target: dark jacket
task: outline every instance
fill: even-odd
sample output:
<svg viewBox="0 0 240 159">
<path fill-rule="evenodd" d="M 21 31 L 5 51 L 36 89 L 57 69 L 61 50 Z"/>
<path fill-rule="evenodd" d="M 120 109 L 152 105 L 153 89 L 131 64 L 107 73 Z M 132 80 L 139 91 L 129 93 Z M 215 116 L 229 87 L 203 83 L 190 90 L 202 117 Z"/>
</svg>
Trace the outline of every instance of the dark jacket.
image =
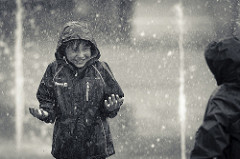
<svg viewBox="0 0 240 159">
<path fill-rule="evenodd" d="M 102 157 L 106 157 L 115 153 L 109 127 L 107 120 L 108 117 L 112 118 L 116 116 L 119 108 L 108 112 L 104 107 L 104 100 L 112 94 L 117 94 L 122 98 L 124 95 L 120 87 L 114 77 L 107 63 L 99 61 L 100 53 L 88 27 L 87 23 L 72 22 L 65 25 L 59 40 L 57 50 L 55 54 L 56 60 L 48 66 L 46 71 L 42 79 L 37 93 L 37 97 L 40 103 L 40 108 L 45 110 L 51 115 L 43 121 L 52 123 L 55 121 L 53 136 L 52 155 L 57 158 L 65 159 L 80 159 Z M 84 68 L 79 69 L 68 63 L 63 52 L 61 50 L 62 43 L 74 39 L 82 39 L 90 41 L 92 45 L 91 54 L 91 60 L 87 62 Z"/>
<path fill-rule="evenodd" d="M 218 159 L 240 159 L 240 80 L 239 76 L 240 64 L 240 41 L 236 38 L 228 38 L 218 42 L 214 42 L 210 44 L 207 48 L 205 52 L 205 57 L 208 65 L 211 71 L 214 75 L 219 86 L 213 93 L 210 98 L 208 102 L 203 122 L 196 134 L 195 143 L 194 147 L 191 153 L 191 159 L 211 159 L 215 157 Z"/>
</svg>

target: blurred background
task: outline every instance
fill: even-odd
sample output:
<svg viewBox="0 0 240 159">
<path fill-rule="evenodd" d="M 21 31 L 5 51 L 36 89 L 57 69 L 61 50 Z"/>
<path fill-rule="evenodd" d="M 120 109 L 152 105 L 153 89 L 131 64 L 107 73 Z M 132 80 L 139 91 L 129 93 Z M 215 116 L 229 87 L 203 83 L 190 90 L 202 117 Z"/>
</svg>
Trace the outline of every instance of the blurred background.
<svg viewBox="0 0 240 159">
<path fill-rule="evenodd" d="M 22 13 L 18 13 L 18 6 L 15 0 L 0 0 L 0 107 L 0 159 L 43 159 L 53 159 L 50 153 L 53 128 L 53 124 L 46 124 L 32 117 L 28 112 L 29 107 L 39 107 L 35 96 L 39 83 L 48 64 L 54 60 L 54 55 L 57 44 L 59 33 L 64 23 L 73 20 L 89 19 L 93 22 L 96 40 L 100 51 L 102 55 L 101 60 L 108 62 L 117 80 L 125 93 L 125 102 L 117 117 L 109 120 L 115 146 L 116 154 L 109 159 L 181 159 L 180 138 L 181 138 L 178 101 L 179 93 L 179 40 L 178 14 L 175 6 L 182 2 L 183 18 L 184 25 L 183 30 L 184 64 L 186 105 L 186 119 L 185 124 L 186 130 L 184 134 L 186 138 L 186 152 L 187 159 L 193 146 L 195 134 L 202 121 L 203 116 L 208 98 L 216 86 L 216 82 L 207 67 L 203 57 L 204 49 L 209 42 L 228 36 L 239 35 L 239 3 L 235 0 L 138 0 L 20 0 Z M 20 22 L 15 19 L 18 14 L 22 15 L 22 40 L 24 91 L 24 105 L 21 113 L 23 116 L 20 122 L 17 117 L 15 100 L 17 93 L 15 82 L 16 77 L 15 56 L 16 39 L 19 34 L 15 34 Z M 16 123 L 22 125 L 22 132 L 19 153 L 16 149 L 17 128 Z"/>
</svg>

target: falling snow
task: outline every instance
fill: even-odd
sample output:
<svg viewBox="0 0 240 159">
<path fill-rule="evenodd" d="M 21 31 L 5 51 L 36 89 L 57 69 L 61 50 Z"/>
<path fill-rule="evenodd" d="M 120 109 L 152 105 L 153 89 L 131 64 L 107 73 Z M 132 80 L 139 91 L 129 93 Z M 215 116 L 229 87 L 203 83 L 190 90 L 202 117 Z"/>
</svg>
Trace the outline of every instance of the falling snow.
<svg viewBox="0 0 240 159">
<path fill-rule="evenodd" d="M 107 61 L 112 69 L 114 75 L 125 93 L 125 102 L 117 117 L 109 120 L 116 152 L 112 159 L 116 158 L 123 159 L 127 158 L 138 159 L 178 159 L 181 154 L 181 137 L 178 99 L 179 95 L 179 69 L 180 65 L 179 52 L 179 35 L 178 18 L 174 6 L 180 2 L 176 0 L 171 1 L 161 0 L 134 0 L 130 1 L 112 0 L 105 4 L 103 0 L 93 1 L 95 0 L 85 1 L 69 0 L 66 5 L 64 0 L 58 2 L 53 0 L 47 1 L 39 0 L 35 2 L 33 1 L 22 0 L 24 12 L 23 17 L 23 44 L 23 67 L 25 103 L 24 108 L 22 141 L 24 154 L 31 158 L 50 158 L 51 145 L 53 126 L 45 124 L 32 118 L 27 111 L 29 107 L 39 107 L 35 95 L 41 78 L 48 64 L 55 59 L 54 55 L 61 26 L 66 22 L 70 20 L 88 19 L 93 21 L 94 31 L 99 49 L 101 53 L 101 60 Z M 183 60 L 184 64 L 185 86 L 186 107 L 184 117 L 186 122 L 184 135 L 186 143 L 184 151 L 187 157 L 193 146 L 196 131 L 202 121 L 206 103 L 212 91 L 216 86 L 215 79 L 207 68 L 203 54 L 205 46 L 213 39 L 221 38 L 231 33 L 239 34 L 239 25 L 234 18 L 234 7 L 228 2 L 224 3 L 219 0 L 209 3 L 209 0 L 200 1 L 183 1 L 182 7 L 184 15 L 183 47 L 185 56 Z M 0 86 L 1 90 L 0 103 L 0 141 L 4 147 L 0 145 L 0 158 L 16 158 L 10 149 L 15 143 L 14 139 L 16 135 L 15 126 L 15 104 L 14 99 L 17 93 L 15 86 L 15 61 L 14 52 L 16 24 L 15 18 L 16 10 L 14 3 L 3 0 L 0 3 L 0 57 Z M 235 28 L 228 28 L 233 21 Z"/>
</svg>

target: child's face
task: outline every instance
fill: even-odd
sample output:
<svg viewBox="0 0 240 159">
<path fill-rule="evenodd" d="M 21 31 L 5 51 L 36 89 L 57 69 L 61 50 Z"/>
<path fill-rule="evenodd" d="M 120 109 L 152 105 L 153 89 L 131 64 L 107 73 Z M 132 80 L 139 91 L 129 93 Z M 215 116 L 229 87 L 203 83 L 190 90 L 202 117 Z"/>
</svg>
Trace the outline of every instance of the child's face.
<svg viewBox="0 0 240 159">
<path fill-rule="evenodd" d="M 79 44 L 79 47 L 75 46 L 68 46 L 65 51 L 66 51 L 66 55 L 67 59 L 77 67 L 80 68 L 84 66 L 90 58 L 91 56 L 91 51 L 90 46 L 87 42 L 83 41 Z M 73 49 L 76 48 L 78 49 Z M 76 45 L 75 43 L 74 45 Z"/>
</svg>

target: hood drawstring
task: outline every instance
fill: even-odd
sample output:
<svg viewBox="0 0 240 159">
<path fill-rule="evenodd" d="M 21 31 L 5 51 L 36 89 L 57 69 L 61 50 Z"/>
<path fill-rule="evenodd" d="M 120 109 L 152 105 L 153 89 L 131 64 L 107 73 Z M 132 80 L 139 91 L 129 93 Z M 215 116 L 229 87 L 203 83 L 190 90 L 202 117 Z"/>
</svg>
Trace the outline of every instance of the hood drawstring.
<svg viewBox="0 0 240 159">
<path fill-rule="evenodd" d="M 63 56 L 63 59 L 67 65 L 70 65 L 66 58 L 66 56 Z M 74 75 L 75 77 L 78 76 L 78 72 L 76 70 Z"/>
<path fill-rule="evenodd" d="M 103 78 L 100 72 L 96 67 L 97 66 L 92 65 L 92 66 L 96 71 L 100 77 L 104 85 L 105 87 L 106 85 L 105 80 Z"/>
<path fill-rule="evenodd" d="M 55 79 L 56 77 L 60 72 L 63 68 L 65 66 L 61 66 L 58 71 L 54 74 L 53 81 L 55 84 Z"/>
<path fill-rule="evenodd" d="M 65 56 L 63 56 L 63 58 L 67 65 L 68 63 L 69 65 L 68 61 L 67 61 Z"/>
</svg>

